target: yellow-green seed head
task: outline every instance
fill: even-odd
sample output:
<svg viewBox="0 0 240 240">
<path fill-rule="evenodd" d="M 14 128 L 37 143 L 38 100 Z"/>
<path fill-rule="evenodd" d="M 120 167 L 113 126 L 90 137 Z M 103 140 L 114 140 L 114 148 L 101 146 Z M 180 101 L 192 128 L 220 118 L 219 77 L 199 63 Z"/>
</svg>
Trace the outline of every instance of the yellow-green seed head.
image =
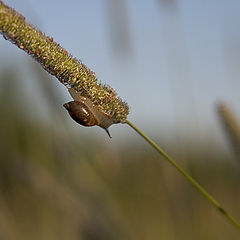
<svg viewBox="0 0 240 240">
<path fill-rule="evenodd" d="M 80 61 L 78 59 L 74 58 L 63 48 L 59 44 L 55 43 L 51 37 L 47 37 L 43 33 L 27 23 L 24 17 L 20 14 L 0 1 L 0 31 L 5 39 L 9 40 L 30 55 L 40 63 L 44 69 L 57 78 L 62 83 L 68 87 L 74 88 L 76 90 L 83 96 L 87 97 L 102 111 L 111 117 L 116 123 L 125 121 L 129 112 L 129 109 L 126 103 L 121 100 L 113 89 L 107 85 L 104 85 L 98 82 L 94 72 L 93 72 Z"/>
</svg>

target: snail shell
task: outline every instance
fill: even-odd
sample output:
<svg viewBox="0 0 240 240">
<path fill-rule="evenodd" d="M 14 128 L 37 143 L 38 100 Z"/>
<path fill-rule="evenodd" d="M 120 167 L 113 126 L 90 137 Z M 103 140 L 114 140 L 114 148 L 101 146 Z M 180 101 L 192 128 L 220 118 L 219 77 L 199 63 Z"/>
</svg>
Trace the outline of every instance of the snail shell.
<svg viewBox="0 0 240 240">
<path fill-rule="evenodd" d="M 87 127 L 96 125 L 98 124 L 97 120 L 88 107 L 82 102 L 75 101 L 71 101 L 63 105 L 68 111 L 70 116 L 78 123 L 84 126 L 88 126 Z"/>
<path fill-rule="evenodd" d="M 110 126 L 115 123 L 107 114 L 101 111 L 98 107 L 93 104 L 91 100 L 86 97 L 80 95 L 80 93 L 75 90 L 70 88 L 71 89 L 68 89 L 70 94 L 74 100 L 63 105 L 67 110 L 69 114 L 72 118 L 74 120 L 78 123 L 84 126 L 88 127 L 97 125 L 98 126 L 99 126 L 105 130 L 111 139 L 111 136 L 108 130 L 109 126 Z"/>
</svg>

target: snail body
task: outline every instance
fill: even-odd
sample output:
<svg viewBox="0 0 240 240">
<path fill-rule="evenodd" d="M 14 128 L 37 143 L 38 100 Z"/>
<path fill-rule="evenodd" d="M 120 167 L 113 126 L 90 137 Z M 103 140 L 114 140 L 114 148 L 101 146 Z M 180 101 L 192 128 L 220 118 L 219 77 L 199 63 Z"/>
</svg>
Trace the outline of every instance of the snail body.
<svg viewBox="0 0 240 240">
<path fill-rule="evenodd" d="M 108 130 L 108 129 L 111 125 L 115 123 L 107 114 L 101 111 L 98 107 L 94 105 L 92 101 L 86 97 L 80 95 L 80 93 L 73 89 L 68 89 L 70 94 L 74 100 L 63 105 L 65 107 L 69 114 L 72 118 L 74 120 L 81 125 L 88 127 L 95 126 L 95 125 L 99 126 L 105 130 L 111 139 L 111 136 Z"/>
</svg>

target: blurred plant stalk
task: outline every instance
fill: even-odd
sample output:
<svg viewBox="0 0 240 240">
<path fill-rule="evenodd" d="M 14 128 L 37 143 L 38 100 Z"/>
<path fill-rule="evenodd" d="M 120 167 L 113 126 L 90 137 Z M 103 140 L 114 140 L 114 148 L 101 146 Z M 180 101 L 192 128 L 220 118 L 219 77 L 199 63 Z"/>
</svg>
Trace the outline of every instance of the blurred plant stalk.
<svg viewBox="0 0 240 240">
<path fill-rule="evenodd" d="M 240 164 L 240 126 L 236 119 L 235 115 L 228 105 L 227 105 L 224 103 L 219 103 L 217 107 L 219 117 L 228 139 L 239 162 Z"/>
<path fill-rule="evenodd" d="M 121 56 L 129 58 L 133 51 L 132 44 L 131 34 L 129 23 L 128 11 L 127 6 L 128 2 L 125 0 L 106 0 L 106 8 L 108 18 L 107 19 L 107 25 L 109 25 L 109 32 L 114 53 L 117 57 Z"/>
</svg>

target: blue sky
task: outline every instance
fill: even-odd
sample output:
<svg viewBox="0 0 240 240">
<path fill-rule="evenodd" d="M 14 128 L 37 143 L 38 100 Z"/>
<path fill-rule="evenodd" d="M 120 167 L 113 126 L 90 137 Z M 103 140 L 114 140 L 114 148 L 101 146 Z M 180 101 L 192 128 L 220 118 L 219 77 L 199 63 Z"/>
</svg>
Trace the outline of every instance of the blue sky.
<svg viewBox="0 0 240 240">
<path fill-rule="evenodd" d="M 240 2 L 236 0 L 218 0 L 178 1 L 178 9 L 167 8 L 157 0 L 126 0 L 127 18 L 131 43 L 131 51 L 121 54 L 113 48 L 114 44 L 111 41 L 108 8 L 108 0 L 76 1 L 63 1 L 5 0 L 4 2 L 24 15 L 28 21 L 52 37 L 74 56 L 80 59 L 95 72 L 100 80 L 109 84 L 118 92 L 121 97 L 129 103 L 131 111 L 129 118 L 151 133 L 155 133 L 156 126 L 163 131 L 171 131 L 176 128 L 191 132 L 196 128 L 208 131 L 214 131 L 217 122 L 215 104 L 219 101 L 226 101 L 240 117 L 240 96 L 239 92 L 240 86 L 239 76 L 240 72 L 238 64 L 240 60 Z M 27 61 L 27 57 L 15 47 L 1 39 L 0 44 L 1 52 L 11 58 Z M 63 102 L 69 98 L 56 80 L 56 85 L 63 97 Z"/>
</svg>

